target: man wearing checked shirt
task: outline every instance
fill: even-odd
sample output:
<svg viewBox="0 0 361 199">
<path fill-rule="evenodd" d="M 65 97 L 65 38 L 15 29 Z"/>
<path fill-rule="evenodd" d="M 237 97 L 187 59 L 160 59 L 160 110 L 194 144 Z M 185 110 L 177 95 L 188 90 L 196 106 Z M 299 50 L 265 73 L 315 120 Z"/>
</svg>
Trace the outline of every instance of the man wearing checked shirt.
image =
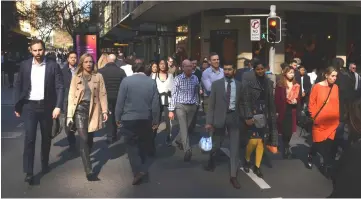
<svg viewBox="0 0 361 199">
<path fill-rule="evenodd" d="M 190 145 L 189 135 L 189 131 L 193 129 L 189 129 L 193 119 L 196 112 L 199 101 L 199 93 L 200 87 L 198 78 L 192 74 L 193 70 L 192 62 L 187 59 L 182 62 L 183 73 L 175 77 L 172 90 L 172 97 L 169 106 L 169 116 L 170 120 L 174 120 L 174 113 L 176 114 L 179 122 L 180 131 L 176 137 L 175 142 L 181 150 L 183 149 L 185 153 L 184 160 L 187 162 L 191 160 L 192 153 Z"/>
</svg>

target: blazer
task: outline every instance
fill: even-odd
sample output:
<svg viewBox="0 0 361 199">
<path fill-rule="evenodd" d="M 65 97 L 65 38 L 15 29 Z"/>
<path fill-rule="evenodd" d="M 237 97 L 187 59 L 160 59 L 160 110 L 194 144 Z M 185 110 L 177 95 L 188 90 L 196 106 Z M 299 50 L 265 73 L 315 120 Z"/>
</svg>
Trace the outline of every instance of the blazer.
<svg viewBox="0 0 361 199">
<path fill-rule="evenodd" d="M 89 110 L 89 118 L 88 133 L 93 132 L 98 130 L 104 127 L 102 113 L 108 113 L 108 108 L 107 95 L 103 78 L 100 73 L 93 73 L 91 79 L 88 84 L 91 91 L 91 98 Z M 67 113 L 67 118 L 73 118 L 78 104 L 80 103 L 83 98 L 85 89 L 81 73 L 75 75 L 72 79 L 69 91 Z"/>
<path fill-rule="evenodd" d="M 97 71 L 103 76 L 107 93 L 108 100 L 116 100 L 118 95 L 119 87 L 123 79 L 127 76 L 124 70 L 118 67 L 114 62 L 109 62 L 111 63 L 108 63 L 102 68 Z"/>
<path fill-rule="evenodd" d="M 303 87 L 306 94 L 306 96 L 308 96 L 310 92 L 312 87 L 310 78 L 306 73 L 303 77 Z M 295 78 L 297 82 L 300 86 L 300 92 L 299 94 L 301 98 L 302 94 L 302 88 L 301 75 L 300 77 L 299 73 L 295 73 L 299 75 L 294 76 L 296 77 Z"/>
<path fill-rule="evenodd" d="M 69 68 L 67 64 L 66 66 L 65 66 L 61 69 L 62 71 L 64 83 L 64 105 L 63 110 L 66 111 L 67 109 L 68 96 L 69 92 L 70 85 L 72 78 L 72 73 Z"/>
<path fill-rule="evenodd" d="M 222 78 L 212 83 L 211 89 L 211 93 L 209 98 L 208 113 L 207 111 L 206 122 L 208 124 L 210 124 L 216 128 L 223 128 L 225 124 L 226 116 L 228 109 L 226 96 L 225 79 L 226 78 Z M 246 87 L 242 86 L 241 82 L 235 80 L 236 88 L 236 109 L 235 111 L 238 116 L 244 120 L 247 118 L 247 113 L 251 112 L 251 108 L 248 99 L 249 99 L 248 94 Z"/>
<path fill-rule="evenodd" d="M 45 79 L 44 99 L 45 107 L 51 109 L 51 112 L 55 107 L 60 108 L 64 107 L 63 106 L 64 94 L 64 87 L 63 76 L 60 68 L 58 64 L 54 61 L 50 59 L 45 59 L 46 64 Z M 32 64 L 33 58 L 29 58 L 31 59 L 26 60 L 21 63 L 20 68 L 17 79 L 15 83 L 15 111 L 21 113 L 24 104 L 28 99 L 30 95 L 31 87 L 31 78 Z"/>
</svg>

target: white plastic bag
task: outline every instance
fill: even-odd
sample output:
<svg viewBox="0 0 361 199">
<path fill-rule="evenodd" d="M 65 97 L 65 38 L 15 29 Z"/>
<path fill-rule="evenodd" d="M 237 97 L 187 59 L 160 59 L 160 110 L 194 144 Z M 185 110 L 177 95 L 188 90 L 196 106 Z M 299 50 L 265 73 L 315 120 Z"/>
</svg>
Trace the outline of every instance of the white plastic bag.
<svg viewBox="0 0 361 199">
<path fill-rule="evenodd" d="M 200 139 L 199 146 L 203 151 L 207 152 L 212 150 L 212 138 L 210 137 L 203 137 Z"/>
</svg>

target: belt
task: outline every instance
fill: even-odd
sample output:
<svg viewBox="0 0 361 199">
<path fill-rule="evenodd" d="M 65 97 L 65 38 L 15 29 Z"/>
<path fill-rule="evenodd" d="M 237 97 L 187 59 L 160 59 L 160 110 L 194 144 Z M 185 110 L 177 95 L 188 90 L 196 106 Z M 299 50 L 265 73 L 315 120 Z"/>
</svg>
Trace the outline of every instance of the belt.
<svg viewBox="0 0 361 199">
<path fill-rule="evenodd" d="M 195 104 L 191 103 L 193 104 L 181 103 L 183 105 L 197 105 L 194 103 Z"/>
<path fill-rule="evenodd" d="M 29 103 L 38 104 L 44 104 L 44 100 L 28 100 Z"/>
</svg>

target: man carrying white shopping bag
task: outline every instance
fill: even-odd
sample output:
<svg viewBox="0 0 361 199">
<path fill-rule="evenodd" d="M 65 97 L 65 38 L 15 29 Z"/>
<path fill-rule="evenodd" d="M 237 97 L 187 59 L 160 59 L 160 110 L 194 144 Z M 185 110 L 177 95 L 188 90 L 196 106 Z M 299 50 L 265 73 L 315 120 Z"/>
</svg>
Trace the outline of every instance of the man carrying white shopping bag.
<svg viewBox="0 0 361 199">
<path fill-rule="evenodd" d="M 204 169 L 208 171 L 214 171 L 215 167 L 215 157 L 220 150 L 219 150 L 226 135 L 226 130 L 230 138 L 230 182 L 234 188 L 239 189 L 241 187 L 237 179 L 239 156 L 240 131 L 245 125 L 245 121 L 246 115 L 251 111 L 248 101 L 248 93 L 239 81 L 235 80 L 234 76 L 236 69 L 235 65 L 227 62 L 224 66 L 224 78 L 223 78 L 212 83 L 211 91 L 206 119 L 206 129 L 211 135 L 213 144 L 208 163 Z"/>
</svg>

